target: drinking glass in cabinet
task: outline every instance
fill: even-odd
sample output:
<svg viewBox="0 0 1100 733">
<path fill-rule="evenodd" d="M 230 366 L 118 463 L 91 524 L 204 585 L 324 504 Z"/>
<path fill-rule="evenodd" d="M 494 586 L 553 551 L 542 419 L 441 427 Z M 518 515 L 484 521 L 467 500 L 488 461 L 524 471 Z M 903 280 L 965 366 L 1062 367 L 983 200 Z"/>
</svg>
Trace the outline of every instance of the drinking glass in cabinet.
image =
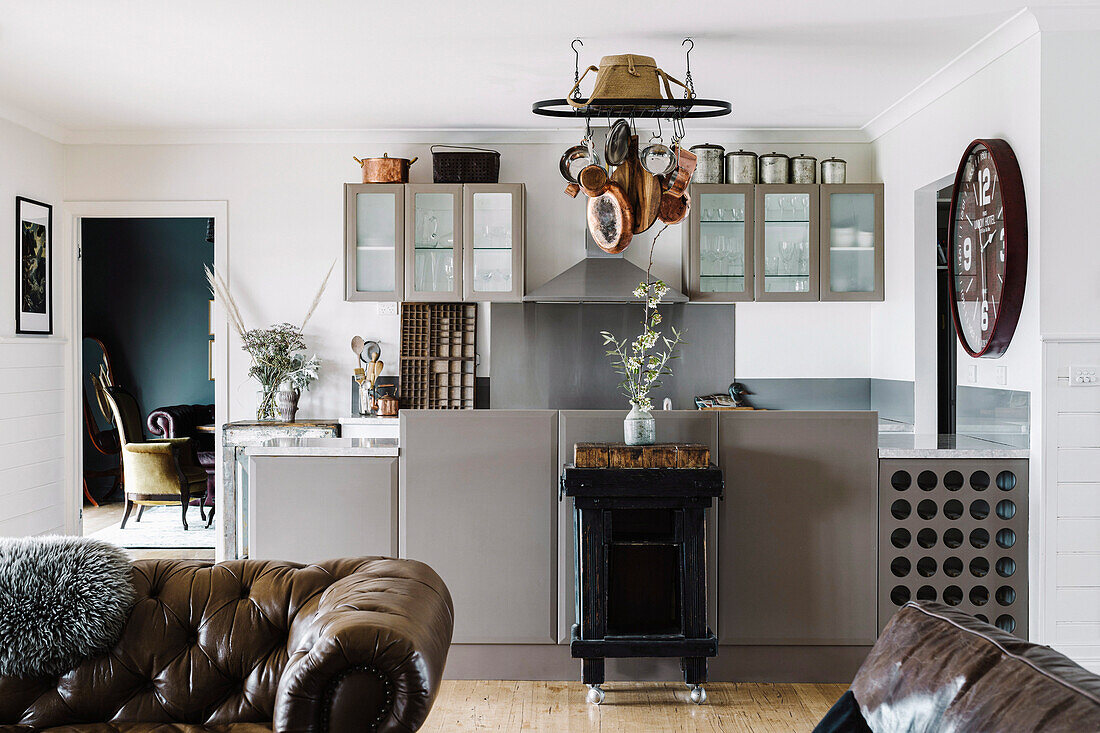
<svg viewBox="0 0 1100 733">
<path fill-rule="evenodd" d="M 809 270 L 810 251 L 809 211 L 810 207 L 809 194 L 765 194 L 764 249 L 764 291 L 769 292 L 808 292 L 810 283 Z"/>
<path fill-rule="evenodd" d="M 703 292 L 745 292 L 745 237 L 744 224 L 745 194 L 700 194 L 700 214 L 701 230 L 699 236 L 699 289 Z"/>
<path fill-rule="evenodd" d="M 833 292 L 872 292 L 875 287 L 875 196 L 869 193 L 838 193 L 830 195 L 829 262 L 830 287 Z"/>
<path fill-rule="evenodd" d="M 420 193 L 415 194 L 414 272 L 413 281 L 416 292 L 446 292 L 454 289 L 454 196 L 449 193 Z"/>
<path fill-rule="evenodd" d="M 512 288 L 512 252 L 514 239 L 512 230 L 513 214 L 513 194 L 505 192 L 473 193 L 473 280 L 472 287 L 475 292 L 509 292 Z"/>
<path fill-rule="evenodd" d="M 355 246 L 356 290 L 365 293 L 391 293 L 395 291 L 396 269 L 395 259 L 396 237 L 394 213 L 396 202 L 394 193 L 358 193 L 355 198 L 356 213 L 355 228 Z"/>
</svg>

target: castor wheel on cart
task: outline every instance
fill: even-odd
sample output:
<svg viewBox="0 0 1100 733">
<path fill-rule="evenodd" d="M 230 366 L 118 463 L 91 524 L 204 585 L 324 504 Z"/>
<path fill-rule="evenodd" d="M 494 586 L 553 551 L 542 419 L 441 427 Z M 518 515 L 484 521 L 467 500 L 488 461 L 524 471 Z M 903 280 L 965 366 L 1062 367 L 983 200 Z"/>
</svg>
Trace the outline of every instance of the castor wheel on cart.
<svg viewBox="0 0 1100 733">
<path fill-rule="evenodd" d="M 604 691 L 600 687 L 599 685 L 590 685 L 587 694 L 587 702 L 595 705 L 599 705 L 604 701 L 605 695 Z"/>
<path fill-rule="evenodd" d="M 690 698 L 691 702 L 697 705 L 705 703 L 707 699 L 707 695 L 703 686 L 701 685 L 691 685 Z"/>
</svg>

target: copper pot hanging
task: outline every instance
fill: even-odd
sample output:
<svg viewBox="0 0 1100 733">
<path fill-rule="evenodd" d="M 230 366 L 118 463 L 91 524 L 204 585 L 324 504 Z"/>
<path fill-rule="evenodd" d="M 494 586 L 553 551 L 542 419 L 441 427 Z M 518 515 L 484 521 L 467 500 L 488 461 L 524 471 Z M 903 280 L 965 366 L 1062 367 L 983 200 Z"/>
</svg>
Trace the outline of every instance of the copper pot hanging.
<svg viewBox="0 0 1100 733">
<path fill-rule="evenodd" d="M 410 165 L 416 162 L 417 158 L 408 159 L 402 158 L 389 158 L 388 153 L 379 158 L 352 158 L 362 167 L 362 183 L 408 183 Z"/>
</svg>

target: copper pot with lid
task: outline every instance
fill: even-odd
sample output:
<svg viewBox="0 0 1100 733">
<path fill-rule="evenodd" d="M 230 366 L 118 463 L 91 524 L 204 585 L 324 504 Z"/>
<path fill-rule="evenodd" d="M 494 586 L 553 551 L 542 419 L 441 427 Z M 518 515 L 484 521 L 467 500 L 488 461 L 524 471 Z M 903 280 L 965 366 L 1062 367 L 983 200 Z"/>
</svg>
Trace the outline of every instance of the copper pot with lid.
<svg viewBox="0 0 1100 733">
<path fill-rule="evenodd" d="M 397 398 L 391 394 L 383 394 L 378 401 L 378 407 L 379 415 L 385 417 L 390 417 L 397 416 L 399 408 L 399 402 Z"/>
<path fill-rule="evenodd" d="M 411 159 L 401 158 L 390 158 L 386 152 L 381 158 L 352 158 L 362 167 L 362 183 L 408 183 L 409 168 L 419 158 L 415 157 Z"/>
</svg>

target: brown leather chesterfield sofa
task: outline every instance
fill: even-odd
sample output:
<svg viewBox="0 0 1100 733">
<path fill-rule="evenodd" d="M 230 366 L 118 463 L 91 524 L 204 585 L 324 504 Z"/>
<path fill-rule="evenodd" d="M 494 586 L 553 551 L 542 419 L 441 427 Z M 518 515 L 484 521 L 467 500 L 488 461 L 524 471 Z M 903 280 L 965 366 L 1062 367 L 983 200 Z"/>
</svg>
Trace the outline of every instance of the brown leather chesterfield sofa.
<svg viewBox="0 0 1100 733">
<path fill-rule="evenodd" d="M 882 633 L 849 688 L 867 725 L 874 731 L 981 731 L 985 733 L 1029 731 L 1066 732 L 1100 731 L 1100 678 L 1048 647 L 1026 642 L 950 607 L 932 602 L 909 602 L 898 611 Z M 828 730 L 856 730 L 860 727 L 836 726 Z"/>
<path fill-rule="evenodd" d="M 47 730 L 53 733 L 215 733 L 415 731 L 422 725 L 436 696 L 453 632 L 453 606 L 447 589 L 435 571 L 420 562 L 380 558 L 334 560 L 307 566 L 284 562 L 242 560 L 213 565 L 202 561 L 144 560 L 132 564 L 137 600 L 116 646 L 59 677 L 27 679 L 0 677 L 0 733 Z"/>
</svg>

